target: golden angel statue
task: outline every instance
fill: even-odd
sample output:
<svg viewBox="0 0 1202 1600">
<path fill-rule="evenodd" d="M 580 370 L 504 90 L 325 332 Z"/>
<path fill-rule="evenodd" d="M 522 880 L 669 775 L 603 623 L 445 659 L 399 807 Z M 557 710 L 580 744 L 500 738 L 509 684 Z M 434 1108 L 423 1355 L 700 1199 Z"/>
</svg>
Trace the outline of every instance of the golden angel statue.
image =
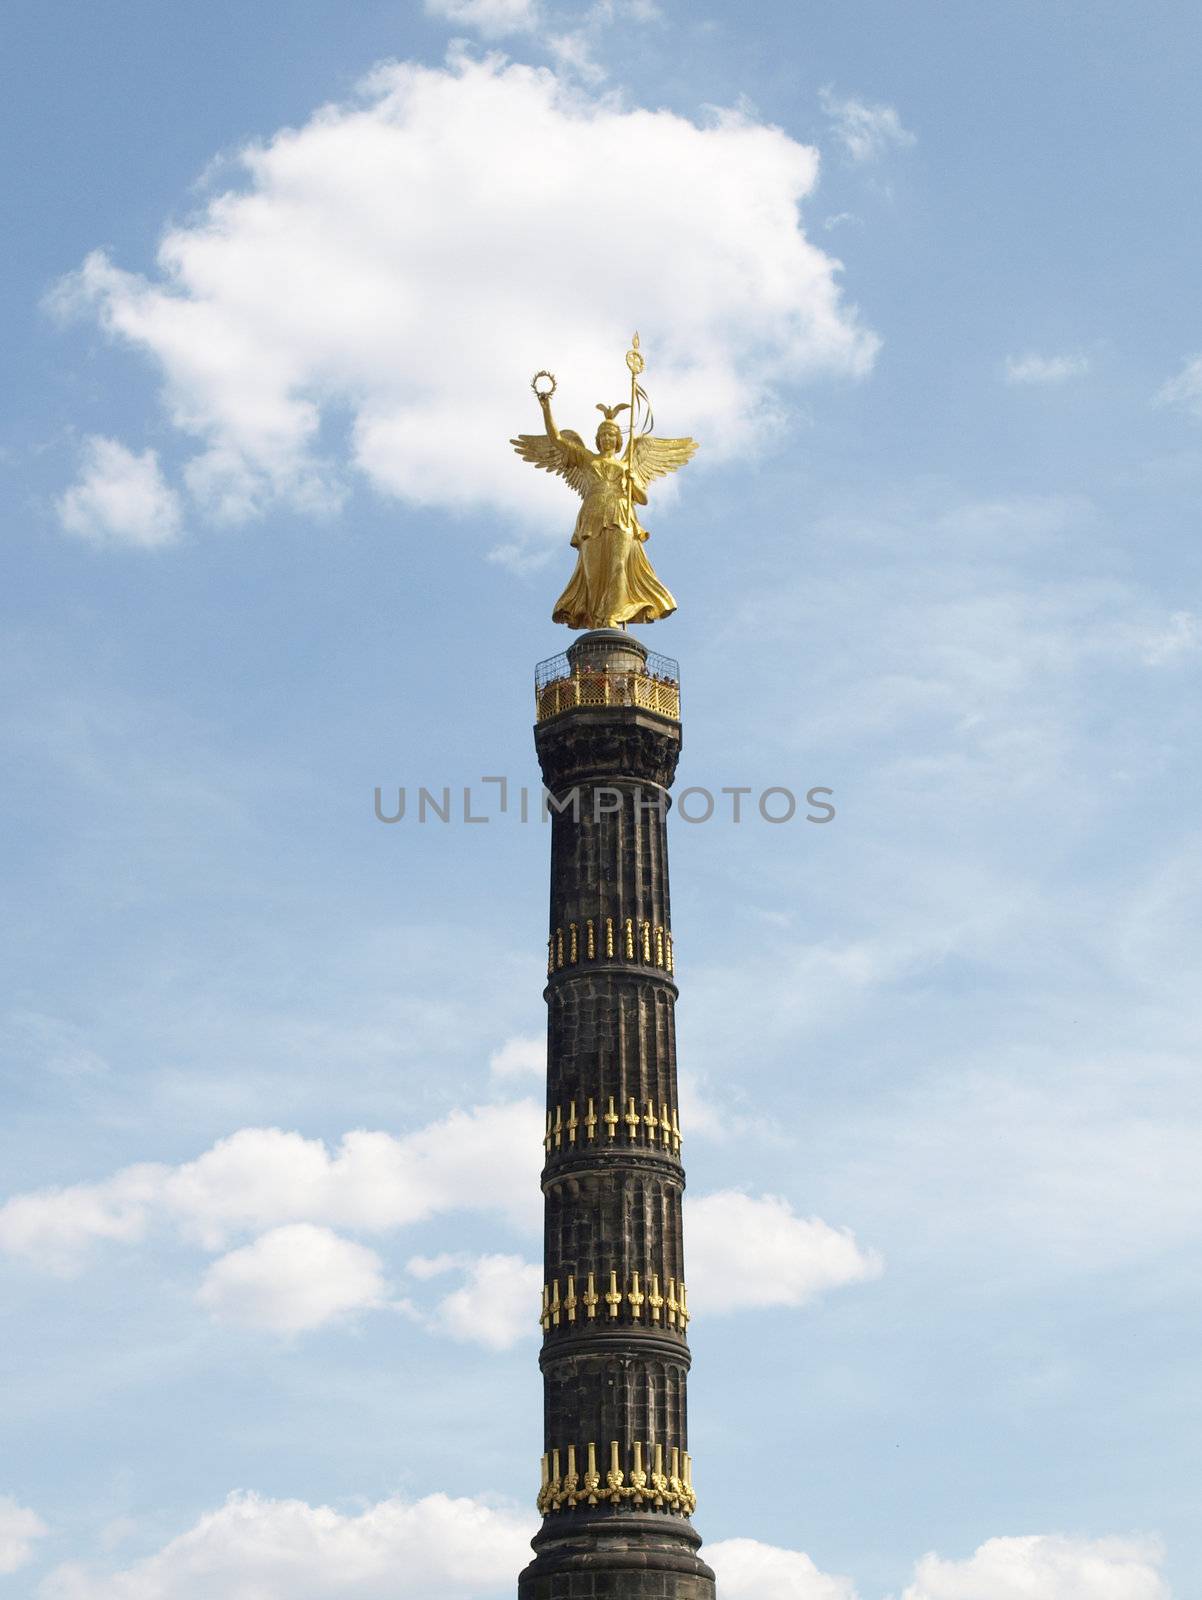
<svg viewBox="0 0 1202 1600">
<path fill-rule="evenodd" d="M 596 453 L 571 429 L 558 430 L 549 407 L 555 384 L 551 373 L 539 372 L 531 385 L 543 411 L 546 433 L 520 436 L 510 441 L 524 460 L 563 477 L 583 499 L 570 544 L 578 551 L 575 571 L 552 612 L 552 620 L 576 629 L 609 628 L 633 623 L 649 623 L 673 613 L 677 605 L 671 593 L 661 584 L 642 548 L 648 536 L 634 509 L 647 504 L 646 484 L 685 465 L 698 448 L 691 438 L 664 439 L 651 436 L 653 422 L 637 377 L 644 368 L 636 334 L 626 360 L 632 376 L 631 402 L 615 406 L 597 405 L 605 415 L 596 432 Z M 625 452 L 618 413 L 629 410 L 631 415 Z M 645 409 L 646 430 L 636 436 L 636 408 L 641 401 Z M 550 379 L 550 387 L 539 389 L 538 379 Z"/>
</svg>

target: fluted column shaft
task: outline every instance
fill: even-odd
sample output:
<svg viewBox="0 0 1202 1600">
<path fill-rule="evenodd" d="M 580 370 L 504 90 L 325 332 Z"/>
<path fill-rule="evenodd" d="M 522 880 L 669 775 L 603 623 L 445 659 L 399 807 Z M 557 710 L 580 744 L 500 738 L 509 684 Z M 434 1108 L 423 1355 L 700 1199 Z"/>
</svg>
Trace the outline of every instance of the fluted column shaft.
<svg viewBox="0 0 1202 1600">
<path fill-rule="evenodd" d="M 684 1187 L 675 1049 L 675 958 L 671 927 L 666 819 L 681 737 L 680 721 L 614 693 L 613 702 L 570 705 L 536 726 L 536 746 L 552 809 L 550 925 L 547 950 L 548 1060 L 544 1171 L 545 1229 L 541 1365 L 544 1381 L 544 1449 L 539 1507 L 545 1518 L 519 1586 L 521 1600 L 579 1600 L 599 1594 L 713 1600 L 713 1575 L 695 1554 L 700 1541 L 689 1520 L 695 1501 L 687 1433 L 688 1303 L 681 1206 Z M 625 682 L 644 669 L 644 647 L 622 632 L 585 633 L 569 651 L 572 672 L 590 685 Z"/>
</svg>

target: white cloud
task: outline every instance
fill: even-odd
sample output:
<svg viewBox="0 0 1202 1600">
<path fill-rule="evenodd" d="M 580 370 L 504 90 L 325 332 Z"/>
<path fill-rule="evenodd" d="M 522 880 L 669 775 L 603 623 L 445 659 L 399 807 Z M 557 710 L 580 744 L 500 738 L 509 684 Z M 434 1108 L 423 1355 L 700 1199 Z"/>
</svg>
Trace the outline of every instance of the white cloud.
<svg viewBox="0 0 1202 1600">
<path fill-rule="evenodd" d="M 489 1059 L 489 1069 L 493 1076 L 502 1079 L 517 1078 L 531 1076 L 542 1078 L 546 1071 L 546 1037 L 522 1035 L 509 1038 Z"/>
<path fill-rule="evenodd" d="M 77 1267 L 83 1251 L 98 1241 L 136 1242 L 145 1235 L 152 1207 L 160 1196 L 167 1168 L 149 1163 L 126 1168 L 104 1183 L 64 1187 L 16 1195 L 0 1207 L 0 1250 L 26 1259 L 52 1272 L 68 1272 Z"/>
<path fill-rule="evenodd" d="M 380 1258 L 367 1247 L 341 1237 L 328 1228 L 298 1222 L 271 1230 L 252 1243 L 220 1258 L 208 1270 L 196 1298 L 217 1320 L 288 1334 L 310 1330 L 355 1311 L 375 1308 L 384 1303 L 386 1291 Z"/>
<path fill-rule="evenodd" d="M 606 70 L 596 58 L 596 28 L 582 27 L 547 36 L 546 45 L 558 69 L 567 77 L 575 76 L 591 87 L 599 86 L 607 76 Z"/>
<path fill-rule="evenodd" d="M 48 1531 L 41 1519 L 31 1510 L 18 1504 L 12 1497 L 0 1495 L 0 1574 L 12 1573 L 30 1561 L 33 1555 L 33 1541 L 45 1535 Z"/>
<path fill-rule="evenodd" d="M 607 30 L 625 24 L 645 24 L 662 20 L 663 13 L 653 0 L 594 0 L 583 12 L 564 14 L 576 24 L 558 33 L 545 29 L 543 41 L 557 67 L 569 74 L 574 74 L 587 84 L 596 86 L 607 77 L 607 70 L 597 53 L 605 53 Z M 626 34 L 619 32 L 615 46 L 620 54 Z"/>
<path fill-rule="evenodd" d="M 411 1258 L 406 1264 L 406 1270 L 413 1276 L 423 1281 L 442 1275 L 450 1271 L 468 1266 L 471 1258 L 460 1252 L 445 1252 L 432 1257 L 418 1255 Z"/>
<path fill-rule="evenodd" d="M 850 1579 L 822 1573 L 805 1553 L 773 1546 L 748 1538 L 732 1538 L 705 1546 L 706 1558 L 714 1569 L 723 1600 L 857 1600 L 856 1590 Z"/>
<path fill-rule="evenodd" d="M 1196 417 L 1202 418 L 1202 354 L 1187 361 L 1179 374 L 1165 384 L 1155 397 L 1157 404 L 1175 406 L 1187 411 Z"/>
<path fill-rule="evenodd" d="M 696 1074 L 682 1067 L 678 1075 L 679 1114 L 685 1137 L 699 1136 L 704 1138 L 721 1139 L 732 1131 L 739 1130 L 744 1126 L 744 1121 L 729 1109 L 710 1100 Z"/>
<path fill-rule="evenodd" d="M 916 142 L 915 135 L 905 129 L 895 108 L 885 104 L 870 104 L 853 97 L 839 97 L 828 84 L 819 91 L 821 105 L 831 122 L 835 134 L 852 160 L 860 164 L 878 160 L 890 146 L 910 146 Z"/>
<path fill-rule="evenodd" d="M 1158 1570 L 1161 1559 L 1159 1547 L 1151 1541 L 1114 1538 L 1078 1539 L 1049 1535 L 988 1539 L 967 1561 L 950 1561 L 930 1552 L 916 1563 L 913 1582 L 903 1592 L 902 1600 L 1169 1600 L 1169 1590 Z M 719 1592 L 730 1600 L 857 1600 L 857 1590 L 849 1578 L 822 1573 L 805 1553 L 737 1537 L 706 1546 L 706 1554 L 718 1577 Z"/>
<path fill-rule="evenodd" d="M 101 1548 L 106 1551 L 114 1550 L 120 1545 L 137 1536 L 141 1529 L 136 1518 L 124 1514 L 112 1519 L 101 1526 L 99 1534 L 99 1543 Z"/>
<path fill-rule="evenodd" d="M 915 792 L 954 774 L 945 799 L 978 806 L 983 786 L 1016 785 L 1041 804 L 1077 804 L 1098 775 L 1079 785 L 1077 775 L 1097 757 L 1096 731 L 1082 716 L 1103 675 L 1129 671 L 1133 657 L 1145 657 L 1170 625 L 1171 613 L 1107 576 L 1088 577 L 1088 559 L 1107 535 L 1097 508 L 1080 496 L 1022 496 L 952 505 L 923 493 L 879 516 L 843 513 L 817 524 L 815 540 L 853 544 L 865 557 L 837 575 L 807 571 L 805 589 L 781 596 L 782 630 L 816 626 L 860 629 L 873 618 L 870 679 L 833 659 L 815 662 L 813 712 L 790 732 L 810 750 L 827 749 L 829 759 L 872 735 L 884 781 L 914 784 Z M 1045 575 L 1035 594 L 1013 569 L 1016 559 L 1046 561 L 1070 562 L 1077 574 L 1070 583 Z M 931 556 L 916 566 L 889 553 L 916 537 L 922 527 Z M 761 629 L 774 626 L 761 607 L 753 619 Z M 975 771 L 982 783 L 968 791 L 965 782 Z M 733 623 L 752 621 L 750 605 Z"/>
<path fill-rule="evenodd" d="M 492 1212 L 533 1231 L 542 1212 L 537 1173 L 542 1158 L 542 1116 L 531 1100 L 461 1111 L 404 1137 L 365 1130 L 349 1132 L 333 1152 L 320 1140 L 273 1128 L 244 1128 L 180 1167 L 147 1164 L 126 1168 L 101 1183 L 16 1195 L 0 1208 L 0 1249 L 55 1271 L 76 1270 L 89 1247 L 104 1240 L 136 1244 L 154 1224 L 174 1226 L 185 1239 L 217 1252 L 240 1234 L 254 1240 L 225 1254 L 208 1269 L 198 1299 L 218 1318 L 284 1331 L 300 1331 L 350 1311 L 386 1302 L 380 1259 L 332 1230 L 381 1235 L 456 1209 Z M 691 1282 L 699 1305 L 718 1313 L 743 1305 L 798 1305 L 826 1289 L 872 1277 L 881 1264 L 848 1233 L 794 1214 L 784 1199 L 723 1192 L 688 1202 Z M 410 1259 L 407 1271 L 421 1282 L 456 1269 L 466 1276 L 426 1320 L 463 1340 L 504 1349 L 532 1330 L 541 1276 L 538 1268 L 513 1255 L 447 1253 Z"/>
<path fill-rule="evenodd" d="M 1141 991 L 1136 965 L 1177 960 L 1183 975 L 1197 970 L 1197 937 L 1181 936 L 1183 902 L 1190 903 L 1184 919 L 1196 919 L 1196 859 L 1174 863 L 1178 903 L 1167 896 L 1136 909 L 1130 895 L 1079 909 L 1081 922 L 1112 916 L 1123 940 L 1139 941 L 1122 919 L 1159 919 L 1155 944 L 1127 963 L 1099 962 L 1114 994 L 1067 1000 L 1038 1011 L 1047 1037 L 1040 1048 L 1005 1047 L 978 1055 L 963 1050 L 880 1109 L 866 1108 L 840 1131 L 848 1152 L 839 1190 L 851 1194 L 870 1182 L 893 1217 L 921 1215 L 929 1222 L 906 1248 L 912 1260 L 925 1256 L 992 1285 L 1063 1285 L 1074 1276 L 1158 1263 L 1167 1277 L 1195 1253 L 1202 1230 L 1202 1197 L 1193 1178 L 1202 1136 L 1202 1111 L 1194 1082 L 1196 1043 L 1171 1056 L 1151 1043 L 1161 1031 L 1147 987 L 1137 1016 L 1148 1024 L 1149 1038 L 1122 1043 L 1131 994 Z M 1113 1043 L 1081 1043 L 1079 1016 L 1088 1005 Z M 1193 995 L 1173 997 L 1175 1020 L 1188 1016 Z M 1032 960 L 1054 960 L 1042 944 Z M 1053 924 L 1048 938 L 1064 937 Z"/>
<path fill-rule="evenodd" d="M 277 498 L 314 511 L 337 505 L 353 466 L 379 489 L 419 506 L 491 507 L 564 530 L 570 511 L 559 486 L 520 465 L 506 443 L 511 432 L 540 425 L 527 383 L 540 364 L 559 373 L 561 421 L 588 428 L 597 399 L 619 394 L 626 377 L 622 356 L 637 320 L 648 359 L 648 384 L 662 428 L 695 433 L 707 462 L 748 451 L 781 413 L 780 386 L 822 374 L 857 376 L 869 370 L 878 344 L 840 297 L 837 262 L 805 238 L 796 209 L 817 184 L 817 152 L 741 112 L 721 112 L 703 127 L 671 112 L 624 108 L 614 96 L 592 96 L 549 70 L 460 58 L 443 70 L 395 63 L 378 68 L 351 103 L 330 106 L 241 155 L 247 189 L 218 194 L 198 221 L 172 229 L 161 242 L 155 278 L 124 272 L 98 251 L 51 298 L 56 308 L 94 313 L 110 333 L 158 361 L 173 424 L 200 445 L 185 474 L 192 492 L 213 514 L 244 519 Z M 616 172 L 631 176 L 623 185 L 622 232 L 633 248 L 615 249 L 605 187 Z"/>
<path fill-rule="evenodd" d="M 79 1562 L 57 1567 L 39 1586 L 40 1600 L 212 1600 L 258 1600 L 286 1593 L 290 1600 L 338 1600 L 351 1591 L 363 1600 L 438 1594 L 450 1600 L 489 1600 L 510 1593 L 515 1574 L 529 1559 L 530 1516 L 475 1499 L 433 1494 L 413 1502 L 394 1496 L 353 1515 L 295 1500 L 275 1500 L 240 1491 L 158 1551 L 117 1572 L 99 1573 Z M 967 1561 L 953 1561 L 930 1552 L 919 1560 L 901 1600 L 1170 1600 L 1159 1546 L 1151 1540 L 1034 1535 L 988 1539 Z M 858 1600 L 850 1578 L 821 1572 L 806 1554 L 745 1537 L 710 1543 L 705 1552 L 718 1577 L 720 1594 L 739 1600 Z M 18 1537 L 33 1538 L 45 1531 L 34 1517 Z"/>
<path fill-rule="evenodd" d="M 769 1195 L 758 1198 L 734 1191 L 723 1191 L 687 1202 L 686 1215 L 689 1284 L 697 1309 L 712 1314 L 748 1307 L 801 1305 L 826 1290 L 878 1276 L 883 1267 L 877 1253 L 862 1249 L 849 1231 L 836 1229 L 817 1218 L 797 1218 L 786 1200 Z"/>
<path fill-rule="evenodd" d="M 1089 359 L 1082 355 L 1068 355 L 1046 356 L 1035 353 L 1027 353 L 1019 357 L 1009 356 L 1005 360 L 1004 375 L 1007 382 L 1014 385 L 1055 385 L 1088 372 L 1090 367 Z"/>
<path fill-rule="evenodd" d="M 374 1233 L 393 1230 L 450 1210 L 477 1209 L 499 1212 L 518 1225 L 536 1227 L 541 1212 L 537 1175 L 541 1160 L 542 1114 L 530 1100 L 460 1111 L 403 1137 L 360 1129 L 346 1134 L 333 1154 L 322 1141 L 274 1128 L 245 1128 L 220 1141 L 195 1160 L 175 1168 L 145 1164 L 126 1168 L 101 1183 L 15 1195 L 0 1208 L 0 1248 L 57 1270 L 74 1265 L 88 1244 L 105 1239 L 137 1241 L 153 1220 L 171 1222 L 210 1251 L 222 1248 L 231 1235 L 254 1233 L 287 1223 L 304 1221 Z"/>
<path fill-rule="evenodd" d="M 472 28 L 486 38 L 498 38 L 508 35 L 532 31 L 540 21 L 540 9 L 535 0 L 425 0 L 425 9 L 428 15 L 456 26 Z"/>
<path fill-rule="evenodd" d="M 509 1593 L 516 1573 L 529 1560 L 530 1517 L 466 1498 L 431 1495 L 414 1502 L 397 1497 L 378 1502 L 356 1516 L 294 1500 L 272 1500 L 239 1492 L 154 1554 L 122 1570 L 100 1575 L 77 1563 L 58 1568 L 41 1584 L 40 1600 L 220 1600 L 256 1600 L 285 1595 L 291 1600 L 341 1600 L 351 1592 L 360 1600 L 393 1600 L 437 1594 L 447 1600 L 480 1600 Z"/>
<path fill-rule="evenodd" d="M 1158 620 L 1135 630 L 1135 638 L 1147 665 L 1160 665 L 1196 651 L 1202 644 L 1202 617 L 1187 611 L 1176 611 L 1165 621 Z"/>
<path fill-rule="evenodd" d="M 931 1552 L 916 1564 L 914 1582 L 905 1589 L 902 1600 L 1169 1600 L 1169 1588 L 1159 1573 L 1160 1551 L 1152 1542 L 1111 1538 L 1091 1540 L 1049 1535 L 990 1538 L 966 1561 L 946 1560 Z"/>
<path fill-rule="evenodd" d="M 424 0 L 427 14 L 456 26 L 472 29 L 485 39 L 494 40 L 517 35 L 533 35 L 530 44 L 546 51 L 558 69 L 594 87 L 607 77 L 607 70 L 596 54 L 608 30 L 624 22 L 644 24 L 662 19 L 662 13 L 653 0 L 594 0 L 589 6 L 549 13 L 539 0 Z"/>
<path fill-rule="evenodd" d="M 14 1009 L 0 1018 L 0 1059 L 9 1056 L 27 1071 L 46 1072 L 64 1079 L 92 1079 L 104 1077 L 110 1070 L 108 1062 L 91 1047 L 82 1028 L 64 1019 L 32 1010 Z"/>
<path fill-rule="evenodd" d="M 85 440 L 82 478 L 55 503 L 62 526 L 69 532 L 95 542 L 151 548 L 174 542 L 181 530 L 180 498 L 163 478 L 156 453 L 151 448 L 137 455 L 116 440 L 92 435 Z"/>
<path fill-rule="evenodd" d="M 442 1300 L 437 1311 L 437 1321 L 458 1341 L 478 1343 L 492 1349 L 507 1349 L 524 1337 L 533 1337 L 538 1329 L 538 1313 L 542 1276 L 541 1269 L 517 1256 L 495 1254 L 481 1256 L 470 1264 L 466 1282 Z"/>
</svg>

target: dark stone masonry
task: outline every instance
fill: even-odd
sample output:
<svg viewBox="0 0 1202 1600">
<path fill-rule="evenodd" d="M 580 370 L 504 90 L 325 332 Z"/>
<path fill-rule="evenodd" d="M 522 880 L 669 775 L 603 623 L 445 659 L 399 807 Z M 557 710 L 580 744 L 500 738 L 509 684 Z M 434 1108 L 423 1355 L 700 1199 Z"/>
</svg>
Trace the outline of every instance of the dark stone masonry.
<svg viewBox="0 0 1202 1600">
<path fill-rule="evenodd" d="M 647 649 L 623 631 L 582 634 L 569 649 L 562 675 L 540 692 L 536 747 L 552 806 L 551 898 L 547 988 L 548 1022 L 544 1285 L 541 1305 L 544 1439 L 535 1558 L 519 1578 L 519 1600 L 714 1600 L 714 1575 L 699 1557 L 686 1404 L 689 1308 L 681 1209 L 684 1188 L 673 1025 L 676 995 L 665 823 L 681 738 L 676 685 L 647 670 Z"/>
</svg>

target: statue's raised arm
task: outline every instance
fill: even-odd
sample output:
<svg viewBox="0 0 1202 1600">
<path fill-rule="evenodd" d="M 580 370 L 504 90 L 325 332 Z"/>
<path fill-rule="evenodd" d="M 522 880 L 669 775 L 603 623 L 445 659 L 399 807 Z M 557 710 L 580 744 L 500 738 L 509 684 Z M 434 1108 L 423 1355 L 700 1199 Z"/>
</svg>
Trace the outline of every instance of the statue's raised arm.
<svg viewBox="0 0 1202 1600">
<path fill-rule="evenodd" d="M 541 406 L 545 425 L 545 434 L 522 434 L 510 440 L 518 455 L 535 466 L 563 477 L 583 499 L 587 490 L 587 465 L 592 456 L 580 435 L 571 429 L 559 430 L 552 417 L 550 402 L 556 384 L 551 373 L 540 372 L 532 382 L 532 388 Z M 541 389 L 537 386 L 540 378 L 550 379 L 550 388 Z"/>
<path fill-rule="evenodd" d="M 626 361 L 631 373 L 631 401 L 617 406 L 598 405 L 605 417 L 597 429 L 595 454 L 573 430 L 558 430 L 549 407 L 556 380 L 547 372 L 536 374 L 532 386 L 542 409 L 546 432 L 540 435 L 521 435 L 510 441 L 523 460 L 564 478 L 583 500 L 570 543 L 578 550 L 577 568 L 554 610 L 552 619 L 576 628 L 603 628 L 656 620 L 676 609 L 675 599 L 658 580 L 642 548 L 648 536 L 634 509 L 647 503 L 646 484 L 683 466 L 698 448 L 690 438 L 664 439 L 652 436 L 650 407 L 637 379 L 644 367 L 636 336 Z M 624 450 L 619 413 L 631 413 L 630 433 Z M 549 379 L 549 387 L 539 388 L 539 379 Z M 639 432 L 640 404 L 644 429 Z"/>
</svg>

